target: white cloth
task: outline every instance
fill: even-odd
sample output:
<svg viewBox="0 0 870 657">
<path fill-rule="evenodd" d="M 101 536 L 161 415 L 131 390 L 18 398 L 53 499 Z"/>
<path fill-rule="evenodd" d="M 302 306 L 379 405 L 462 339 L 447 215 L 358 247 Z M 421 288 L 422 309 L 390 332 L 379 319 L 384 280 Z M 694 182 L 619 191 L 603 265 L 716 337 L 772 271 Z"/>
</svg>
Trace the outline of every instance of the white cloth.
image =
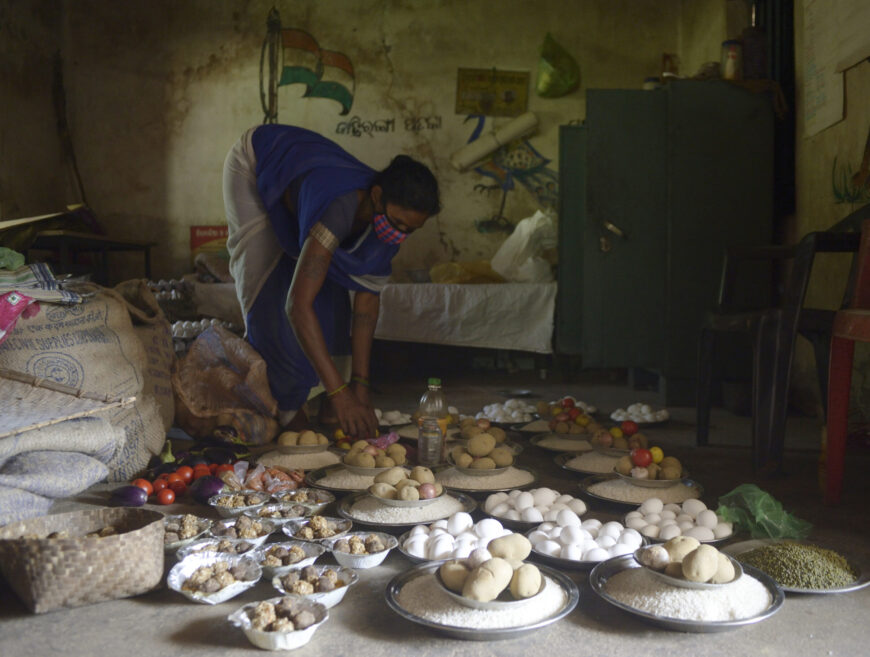
<svg viewBox="0 0 870 657">
<path fill-rule="evenodd" d="M 375 335 L 379 339 L 461 346 L 507 349 L 552 354 L 552 340 L 557 283 L 458 284 L 388 284 L 381 293 L 380 313 Z"/>
</svg>

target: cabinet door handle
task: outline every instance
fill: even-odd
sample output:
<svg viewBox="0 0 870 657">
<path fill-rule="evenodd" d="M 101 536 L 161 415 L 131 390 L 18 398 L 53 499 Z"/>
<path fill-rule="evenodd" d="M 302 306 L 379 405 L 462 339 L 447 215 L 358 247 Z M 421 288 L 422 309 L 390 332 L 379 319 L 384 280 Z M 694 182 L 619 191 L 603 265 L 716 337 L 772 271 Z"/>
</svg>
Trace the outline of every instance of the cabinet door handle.
<svg viewBox="0 0 870 657">
<path fill-rule="evenodd" d="M 609 221 L 605 220 L 602 225 L 609 231 L 613 233 L 619 237 L 623 239 L 627 239 L 628 237 L 627 233 L 613 223 Z"/>
</svg>

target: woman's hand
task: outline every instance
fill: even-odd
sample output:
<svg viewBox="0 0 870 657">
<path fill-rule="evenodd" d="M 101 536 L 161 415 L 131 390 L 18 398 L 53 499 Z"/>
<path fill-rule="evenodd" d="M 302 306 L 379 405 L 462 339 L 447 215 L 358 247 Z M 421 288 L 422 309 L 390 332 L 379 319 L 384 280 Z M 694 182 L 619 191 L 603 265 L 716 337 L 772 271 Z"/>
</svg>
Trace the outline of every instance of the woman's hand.
<svg viewBox="0 0 870 657">
<path fill-rule="evenodd" d="M 330 400 L 340 423 L 342 430 L 346 435 L 361 439 L 377 437 L 378 423 L 373 410 L 368 403 L 360 400 L 350 388 L 346 388 L 334 396 Z"/>
</svg>

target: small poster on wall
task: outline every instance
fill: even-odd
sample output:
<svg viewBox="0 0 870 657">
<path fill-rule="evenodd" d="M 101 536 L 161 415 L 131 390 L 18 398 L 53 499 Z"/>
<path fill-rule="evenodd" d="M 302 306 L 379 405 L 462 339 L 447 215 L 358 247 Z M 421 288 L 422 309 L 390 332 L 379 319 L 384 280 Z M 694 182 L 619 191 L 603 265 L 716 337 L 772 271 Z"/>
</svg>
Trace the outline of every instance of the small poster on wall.
<svg viewBox="0 0 870 657">
<path fill-rule="evenodd" d="M 519 71 L 506 71 L 494 69 L 469 69 L 459 68 L 457 74 L 456 114 L 508 117 L 516 117 L 526 112 L 528 101 L 528 93 L 530 76 L 529 72 Z"/>
</svg>

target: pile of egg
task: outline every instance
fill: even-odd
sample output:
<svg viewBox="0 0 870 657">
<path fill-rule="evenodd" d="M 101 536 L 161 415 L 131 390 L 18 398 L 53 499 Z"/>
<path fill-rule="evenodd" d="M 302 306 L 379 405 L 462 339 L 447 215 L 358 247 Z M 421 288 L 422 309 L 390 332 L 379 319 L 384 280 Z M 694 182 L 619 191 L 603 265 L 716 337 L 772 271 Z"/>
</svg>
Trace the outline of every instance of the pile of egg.
<svg viewBox="0 0 870 657">
<path fill-rule="evenodd" d="M 664 504 L 660 498 L 649 498 L 636 510 L 625 515 L 625 526 L 638 530 L 643 536 L 656 540 L 666 541 L 681 535 L 692 537 L 702 542 L 726 538 L 733 533 L 732 523 L 723 521 L 699 499 L 690 499 L 680 504 Z"/>
<path fill-rule="evenodd" d="M 374 412 L 379 422 L 379 424 L 392 426 L 411 423 L 412 419 L 411 415 L 397 410 L 383 411 L 375 407 Z"/>
<path fill-rule="evenodd" d="M 204 318 L 197 321 L 176 321 L 171 326 L 171 330 L 173 338 L 189 339 L 197 336 L 213 325 L 219 325 L 233 332 L 238 332 L 237 327 L 226 321 L 215 318 Z"/>
<path fill-rule="evenodd" d="M 477 549 L 485 549 L 491 540 L 514 533 L 502 526 L 500 522 L 492 518 L 486 518 L 474 523 L 471 515 L 465 512 L 457 512 L 448 518 L 437 521 L 429 525 L 418 525 L 411 529 L 401 548 L 412 556 L 431 561 L 466 558 Z"/>
<path fill-rule="evenodd" d="M 643 540 L 639 532 L 614 521 L 603 523 L 596 519 L 588 519 L 582 522 L 565 524 L 549 522 L 543 523 L 527 536 L 535 551 L 548 556 L 578 561 L 586 561 L 595 562 L 626 554 L 631 554 L 642 545 Z"/>
<path fill-rule="evenodd" d="M 661 422 L 669 419 L 669 412 L 665 409 L 654 411 L 649 405 L 640 403 L 635 403 L 630 405 L 627 409 L 618 409 L 612 412 L 610 418 L 615 421 L 621 422 L 626 420 L 630 420 L 639 423 L 648 423 Z"/>
<path fill-rule="evenodd" d="M 536 407 L 528 404 L 520 399 L 510 399 L 503 403 L 495 403 L 484 406 L 482 411 L 473 416 L 477 419 L 485 418 L 496 422 L 505 423 L 528 422 L 533 419 L 532 414 L 536 413 Z"/>
<path fill-rule="evenodd" d="M 579 516 L 584 514 L 587 510 L 586 505 L 582 500 L 567 494 L 563 494 L 548 488 L 538 488 L 527 491 L 513 490 L 508 493 L 502 492 L 492 494 L 485 500 L 483 508 L 486 513 L 511 521 L 538 522 L 546 521 L 562 523 L 559 517 L 569 519 L 573 516 L 579 524 Z"/>
</svg>

